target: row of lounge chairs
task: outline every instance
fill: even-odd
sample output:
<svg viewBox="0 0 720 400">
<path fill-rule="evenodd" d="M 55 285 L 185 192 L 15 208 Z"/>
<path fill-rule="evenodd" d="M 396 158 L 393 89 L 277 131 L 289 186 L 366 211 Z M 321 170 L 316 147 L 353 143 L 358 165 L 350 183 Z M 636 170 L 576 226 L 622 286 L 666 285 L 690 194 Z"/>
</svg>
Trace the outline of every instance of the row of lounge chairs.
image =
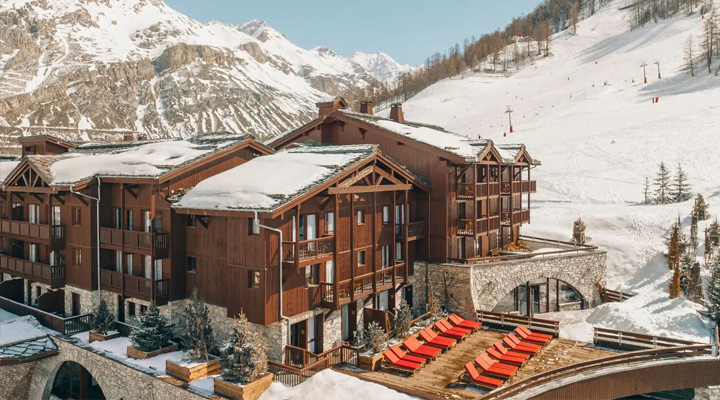
<svg viewBox="0 0 720 400">
<path fill-rule="evenodd" d="M 479 329 L 482 324 L 478 322 L 464 319 L 456 314 L 452 314 L 448 318 L 437 321 L 432 327 L 428 327 L 419 332 L 419 338 L 415 336 L 408 337 L 402 344 L 395 345 L 383 353 L 385 361 L 383 364 L 385 368 L 409 372 L 413 375 L 430 362 L 434 360 L 444 351 L 450 350 L 459 341 L 465 340 L 467 336 Z M 420 343 L 420 337 L 425 343 Z"/>
<path fill-rule="evenodd" d="M 542 348 L 552 340 L 553 336 L 539 333 L 531 332 L 526 326 L 520 326 L 504 337 L 502 341 L 497 342 L 474 360 L 465 364 L 465 373 L 473 384 L 493 390 L 500 387 L 508 380 L 512 379 L 521 367 L 534 356 L 540 352 Z M 482 374 L 477 370 L 476 365 L 480 368 Z"/>
</svg>

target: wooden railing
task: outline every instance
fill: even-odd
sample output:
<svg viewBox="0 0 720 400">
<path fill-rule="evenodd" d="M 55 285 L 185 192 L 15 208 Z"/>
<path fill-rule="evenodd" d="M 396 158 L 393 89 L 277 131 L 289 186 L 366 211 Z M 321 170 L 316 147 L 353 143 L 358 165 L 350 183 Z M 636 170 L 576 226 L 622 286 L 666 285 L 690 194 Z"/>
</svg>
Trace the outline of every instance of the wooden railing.
<svg viewBox="0 0 720 400">
<path fill-rule="evenodd" d="M 101 288 L 118 293 L 122 293 L 123 287 L 127 296 L 145 300 L 152 300 L 152 279 L 132 275 L 124 274 L 116 271 L 105 269 L 101 269 Z M 169 297 L 169 278 L 159 279 L 155 281 L 155 299 L 158 305 L 165 305 Z"/>
<path fill-rule="evenodd" d="M 457 186 L 457 196 L 458 198 L 469 199 L 473 199 L 474 197 L 474 185 L 472 184 L 462 183 L 458 183 Z"/>
<path fill-rule="evenodd" d="M 552 382 L 556 382 L 560 379 L 571 376 L 579 376 L 590 372 L 621 365 L 628 365 L 653 361 L 677 359 L 710 355 L 712 351 L 710 344 L 694 344 L 696 345 L 661 348 L 626 353 L 570 365 L 538 374 L 495 391 L 488 394 L 482 400 L 494 400 L 507 399 L 533 388 Z"/>
<path fill-rule="evenodd" d="M 477 310 L 478 319 L 485 326 L 511 331 L 517 327 L 522 325 L 527 326 L 530 330 L 550 334 L 557 337 L 559 333 L 559 322 L 557 321 L 517 315 L 513 314 L 492 312 L 489 311 Z"/>
<path fill-rule="evenodd" d="M 351 298 L 352 288 L 352 281 L 348 279 L 349 280 L 345 280 L 338 283 L 338 297 L 339 301 L 345 300 Z"/>
<path fill-rule="evenodd" d="M 356 296 L 361 295 L 367 292 L 373 292 L 373 282 L 374 274 L 371 272 L 354 278 L 353 285 L 353 291 Z"/>
<path fill-rule="evenodd" d="M 0 254 L 0 271 L 35 281 L 50 285 L 53 289 L 64 286 L 65 282 L 65 265 L 58 265 L 54 266 L 47 264 L 35 262 L 9 256 L 10 255 Z"/>
<path fill-rule="evenodd" d="M 494 182 L 492 182 L 488 184 L 488 196 L 499 196 L 500 194 L 500 183 Z"/>
<path fill-rule="evenodd" d="M 333 236 L 329 236 L 320 238 L 302 241 L 298 243 L 290 241 L 283 241 L 283 262 L 295 262 L 295 249 L 297 243 L 298 258 L 300 262 L 334 255 L 334 240 Z"/>
<path fill-rule="evenodd" d="M 618 291 L 611 290 L 603 288 L 601 293 L 602 303 L 617 302 L 621 302 L 626 300 L 635 296 L 635 294 L 626 293 Z"/>
<path fill-rule="evenodd" d="M 130 248 L 144 250 L 153 252 L 154 258 L 166 258 L 168 254 L 169 236 L 167 232 L 162 232 L 158 233 L 128 230 L 124 230 L 111 228 L 100 227 L 100 240 L 101 244 L 107 244 L 117 246 L 124 246 Z"/>
<path fill-rule="evenodd" d="M 395 267 L 394 265 L 396 279 L 396 283 L 399 282 L 403 282 L 405 278 L 406 270 L 406 264 L 403 262 L 400 263 L 396 262 Z"/>
<path fill-rule="evenodd" d="M 500 229 L 500 217 L 498 216 L 494 216 L 489 218 L 488 219 L 488 231 L 491 231 Z"/>
<path fill-rule="evenodd" d="M 4 220 L 0 220 L 0 233 L 2 233 L 33 239 L 45 241 L 53 240 L 54 241 L 64 241 L 65 238 L 64 225 L 50 225 L 3 219 Z"/>
<path fill-rule="evenodd" d="M 122 288 L 122 284 L 123 274 L 119 272 L 111 270 L 101 268 L 101 288 L 105 290 L 109 290 L 119 292 Z"/>
<path fill-rule="evenodd" d="M 534 193 L 538 190 L 537 189 L 536 181 L 530 180 L 532 181 L 522 181 L 522 192 L 525 193 Z"/>
<path fill-rule="evenodd" d="M 335 303 L 334 292 L 334 283 L 321 282 L 319 286 L 320 286 L 320 291 L 321 301 L 327 303 Z"/>
<path fill-rule="evenodd" d="M 477 225 L 478 232 L 487 232 L 489 224 L 488 223 L 488 219 L 487 217 L 483 217 L 479 219 L 476 221 Z"/>
<path fill-rule="evenodd" d="M 426 221 L 415 221 L 417 222 L 412 222 L 408 224 L 408 234 L 409 238 L 423 238 L 427 236 L 427 226 Z"/>
<path fill-rule="evenodd" d="M 510 194 L 512 186 L 510 182 L 503 182 L 501 183 L 500 184 L 500 188 L 501 194 Z"/>
<path fill-rule="evenodd" d="M 478 183 L 476 187 L 476 191 L 477 195 L 478 198 L 482 198 L 487 197 L 489 192 L 489 188 L 487 183 Z"/>
<path fill-rule="evenodd" d="M 594 327 L 593 343 L 599 346 L 618 349 L 636 350 L 641 349 L 652 349 L 664 347 L 672 347 L 693 345 L 697 345 L 697 342 L 650 335 L 639 334 L 635 333 Z"/>
<path fill-rule="evenodd" d="M 393 281 L 393 274 L 395 268 L 392 266 L 383 269 L 376 272 L 376 287 L 380 288 L 381 287 L 389 285 L 392 285 Z"/>
<path fill-rule="evenodd" d="M 513 222 L 516 223 L 525 223 L 530 221 L 530 211 L 528 210 L 517 210 L 513 212 Z"/>
<path fill-rule="evenodd" d="M 30 315 L 36 318 L 40 324 L 46 327 L 65 335 L 69 335 L 88 330 L 90 329 L 91 314 L 87 314 L 65 318 L 9 299 L 0 296 L 0 308 L 15 315 L 22 316 Z"/>
<path fill-rule="evenodd" d="M 463 236 L 470 236 L 474 235 L 474 221 L 465 219 L 458 219 L 457 222 L 457 234 Z"/>
<path fill-rule="evenodd" d="M 136 327 L 119 321 L 115 321 L 115 329 L 119 332 L 121 336 L 125 337 L 129 337 L 133 330 L 138 328 L 136 328 Z"/>
<path fill-rule="evenodd" d="M 302 350 L 313 355 L 312 357 L 306 356 L 307 362 L 304 362 L 302 366 L 298 367 L 272 361 L 268 361 L 268 371 L 274 374 L 274 380 L 289 386 L 295 386 L 314 376 L 316 373 L 335 366 L 345 364 L 358 367 L 358 349 L 343 343 L 343 344 L 317 355 L 295 347 L 295 352 Z"/>
</svg>

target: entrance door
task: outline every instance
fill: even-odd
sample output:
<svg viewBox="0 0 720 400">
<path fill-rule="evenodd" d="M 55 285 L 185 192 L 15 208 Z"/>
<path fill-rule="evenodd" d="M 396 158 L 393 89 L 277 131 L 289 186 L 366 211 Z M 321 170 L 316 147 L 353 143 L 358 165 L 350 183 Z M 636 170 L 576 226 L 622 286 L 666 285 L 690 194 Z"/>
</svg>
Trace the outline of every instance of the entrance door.
<svg viewBox="0 0 720 400">
<path fill-rule="evenodd" d="M 387 290 L 380 293 L 379 292 L 378 299 L 378 309 L 381 310 L 389 311 L 389 295 Z"/>
<path fill-rule="evenodd" d="M 125 322 L 125 318 L 124 301 L 122 296 L 118 294 L 117 299 L 118 303 L 118 313 L 117 317 L 119 322 Z"/>
<path fill-rule="evenodd" d="M 342 340 L 347 342 L 351 340 L 350 332 L 349 309 L 349 305 L 347 304 L 341 307 Z"/>
<path fill-rule="evenodd" d="M 76 316 L 80 315 L 80 297 L 78 293 L 72 293 L 71 297 L 71 301 L 72 315 Z"/>
<path fill-rule="evenodd" d="M 328 283 L 334 283 L 334 260 L 331 260 L 326 262 L 326 271 L 325 282 Z"/>
<path fill-rule="evenodd" d="M 61 210 L 60 206 L 53 206 L 52 219 L 52 224 L 55 225 L 61 225 Z"/>
<path fill-rule="evenodd" d="M 152 232 L 152 225 L 151 212 L 149 211 L 144 211 L 143 214 L 144 228 L 144 232 L 148 232 L 146 233 Z"/>
<path fill-rule="evenodd" d="M 413 296 L 412 285 L 408 285 L 410 286 L 405 286 L 403 289 L 403 297 L 406 302 L 410 308 L 411 310 L 413 307 Z"/>
<path fill-rule="evenodd" d="M 308 214 L 306 217 L 306 222 L 307 226 L 306 231 L 306 240 L 310 240 L 317 239 L 318 235 L 317 228 L 317 216 L 314 214 Z M 308 250 L 312 252 L 315 250 L 316 243 L 312 242 L 308 244 Z"/>
<path fill-rule="evenodd" d="M 291 325 L 291 341 L 290 345 L 296 347 L 303 348 L 303 349 L 307 348 L 307 320 L 305 320 Z"/>
<path fill-rule="evenodd" d="M 13 204 L 12 205 L 12 219 L 18 221 L 23 221 L 24 219 L 24 212 L 23 205 L 20 203 L 15 203 Z"/>
</svg>

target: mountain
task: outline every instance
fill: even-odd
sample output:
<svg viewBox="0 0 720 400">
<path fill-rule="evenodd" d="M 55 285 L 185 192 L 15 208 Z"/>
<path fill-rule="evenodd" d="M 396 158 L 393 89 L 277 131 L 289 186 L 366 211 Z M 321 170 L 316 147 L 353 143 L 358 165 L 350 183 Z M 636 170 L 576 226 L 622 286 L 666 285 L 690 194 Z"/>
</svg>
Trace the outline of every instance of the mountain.
<svg viewBox="0 0 720 400">
<path fill-rule="evenodd" d="M 116 139 L 126 132 L 134 132 L 151 137 L 189 136 L 209 132 L 228 131 L 253 133 L 261 138 L 275 135 L 307 121 L 316 114 L 314 102 L 332 95 L 340 94 L 352 87 L 365 87 L 376 81 L 391 79 L 411 67 L 401 65 L 385 54 L 343 57 L 324 47 L 307 50 L 295 45 L 265 22 L 254 20 L 239 26 L 215 22 L 202 24 L 168 7 L 160 0 L 0 0 L 0 146 L 13 152 L 14 137 L 25 132 L 54 134 L 69 139 Z"/>
<path fill-rule="evenodd" d="M 613 1 L 579 24 L 577 36 L 566 31 L 554 35 L 550 58 L 538 57 L 520 69 L 497 74 L 478 72 L 443 80 L 429 87 L 403 104 L 405 118 L 439 125 L 471 137 L 481 136 L 499 143 L 524 143 L 531 155 L 543 162 L 530 173 L 538 182 L 538 193 L 531 198 L 532 223 L 523 229 L 525 234 L 567 241 L 571 236 L 574 219 L 584 219 L 590 243 L 608 251 L 607 288 L 639 293 L 627 302 L 602 305 L 582 322 L 609 328 L 706 341 L 710 329 L 698 312 L 702 307 L 685 299 L 668 300 L 668 284 L 671 274 L 664 256 L 670 229 L 679 216 L 688 235 L 693 200 L 666 205 L 644 205 L 643 188 L 646 177 L 652 184 L 661 161 L 674 173 L 680 162 L 695 193 L 702 193 L 711 205 L 714 219 L 720 212 L 720 134 L 720 78 L 715 73 L 716 61 L 711 74 L 699 56 L 694 78 L 684 67 L 684 45 L 690 36 L 697 44 L 708 15 L 681 15 L 629 31 L 632 10 L 618 10 L 619 1 Z M 510 133 L 506 106 L 512 106 L 514 133 Z M 642 61 L 647 63 L 648 84 L 643 79 Z M 708 220 L 699 223 L 700 243 Z M 592 334 L 592 329 L 578 323 L 578 331 Z M 563 316 L 563 329 L 573 330 Z M 660 61 L 661 76 L 659 80 L 655 62 Z M 702 261 L 702 244 L 696 255 Z"/>
</svg>

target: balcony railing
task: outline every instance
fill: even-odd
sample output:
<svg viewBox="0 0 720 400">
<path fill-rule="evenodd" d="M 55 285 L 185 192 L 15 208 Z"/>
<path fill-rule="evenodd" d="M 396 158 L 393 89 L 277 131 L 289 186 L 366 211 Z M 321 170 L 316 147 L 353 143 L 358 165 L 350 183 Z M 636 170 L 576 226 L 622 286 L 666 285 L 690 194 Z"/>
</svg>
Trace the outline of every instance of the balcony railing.
<svg viewBox="0 0 720 400">
<path fill-rule="evenodd" d="M 392 286 L 393 280 L 394 267 L 390 266 L 376 272 L 376 287 L 379 289 L 385 286 Z"/>
<path fill-rule="evenodd" d="M 501 225 L 510 225 L 511 223 L 511 215 L 513 215 L 509 212 L 502 212 L 500 217 L 500 221 Z"/>
<path fill-rule="evenodd" d="M 457 186 L 457 196 L 458 198 L 469 199 L 473 199 L 474 197 L 474 185 L 472 184 L 462 183 L 458 183 Z"/>
<path fill-rule="evenodd" d="M 526 223 L 530 221 L 530 211 L 528 210 L 519 210 L 513 212 L 513 219 L 514 223 Z"/>
<path fill-rule="evenodd" d="M 124 288 L 124 295 L 147 301 L 152 301 L 152 287 L 153 283 L 151 279 L 146 278 L 133 275 L 123 274 L 113 270 L 101 269 L 101 288 L 107 290 L 122 294 Z M 158 305 L 162 305 L 166 304 L 169 298 L 169 279 L 160 279 L 155 281 L 155 300 Z"/>
<path fill-rule="evenodd" d="M 406 269 L 406 264 L 403 262 L 397 263 L 396 261 L 396 265 L 394 267 L 396 279 L 396 283 L 404 282 L 405 281 Z"/>
<path fill-rule="evenodd" d="M 334 303 L 335 299 L 334 298 L 334 285 L 333 283 L 321 282 L 320 284 L 320 288 L 321 298 L 323 303 Z"/>
<path fill-rule="evenodd" d="M 536 193 L 537 188 L 536 186 L 537 182 L 535 181 L 522 181 L 522 192 L 525 193 Z"/>
<path fill-rule="evenodd" d="M 334 236 L 328 236 L 326 237 L 302 241 L 298 243 L 290 241 L 283 242 L 283 262 L 295 262 L 296 246 L 297 243 L 297 251 L 299 263 L 300 262 L 308 261 L 333 256 L 334 252 Z"/>
<path fill-rule="evenodd" d="M 427 226 L 426 221 L 415 221 L 417 222 L 412 222 L 408 224 L 408 233 L 409 241 L 411 238 L 418 239 L 425 238 L 427 235 Z"/>
<path fill-rule="evenodd" d="M 488 230 L 488 219 L 487 217 L 483 217 L 483 218 L 478 219 L 477 224 L 477 228 L 479 233 L 487 232 Z"/>
<path fill-rule="evenodd" d="M 512 186 L 510 182 L 504 182 L 500 184 L 501 195 L 502 194 L 510 194 L 511 192 Z"/>
<path fill-rule="evenodd" d="M 365 293 L 373 291 L 373 274 L 372 272 L 355 278 L 353 281 L 353 289 L 355 296 L 359 296 Z"/>
<path fill-rule="evenodd" d="M 480 198 L 487 197 L 489 192 L 489 187 L 487 183 L 478 183 L 477 186 L 477 196 Z"/>
<path fill-rule="evenodd" d="M 168 254 L 168 232 L 157 233 L 153 232 L 146 232 L 100 227 L 100 240 L 101 244 L 127 247 L 131 249 L 138 249 L 152 252 L 154 258 L 158 259 L 167 258 Z"/>
<path fill-rule="evenodd" d="M 500 194 L 500 183 L 494 182 L 492 182 L 488 184 L 488 195 L 491 196 L 499 196 Z"/>
<path fill-rule="evenodd" d="M 4 254 L 0 254 L 0 270 L 7 273 L 49 285 L 54 289 L 63 287 L 65 283 L 65 265 L 60 265 L 54 266 L 47 264 L 35 262 L 9 256 Z"/>
<path fill-rule="evenodd" d="M 338 283 L 338 298 L 340 302 L 346 301 L 350 299 L 351 298 L 352 282 L 352 281 L 348 279 L 349 280 L 345 280 Z"/>
<path fill-rule="evenodd" d="M 17 221 L 4 219 L 0 221 L 0 233 L 8 234 L 19 237 L 26 238 L 32 240 L 43 241 L 64 242 L 65 238 L 65 232 L 64 225 L 52 225 L 32 223 L 23 221 Z"/>
<path fill-rule="evenodd" d="M 474 235 L 474 221 L 470 220 L 463 219 L 459 219 L 458 221 L 457 219 L 457 235 L 464 236 L 470 236 Z"/>
<path fill-rule="evenodd" d="M 88 330 L 90 329 L 92 314 L 87 314 L 68 317 L 66 318 L 50 313 L 41 310 L 0 296 L 0 308 L 18 316 L 32 315 L 41 325 L 65 335 L 69 335 Z"/>
<path fill-rule="evenodd" d="M 500 229 L 500 218 L 499 216 L 496 216 L 488 218 L 488 231 L 492 231 Z"/>
</svg>

